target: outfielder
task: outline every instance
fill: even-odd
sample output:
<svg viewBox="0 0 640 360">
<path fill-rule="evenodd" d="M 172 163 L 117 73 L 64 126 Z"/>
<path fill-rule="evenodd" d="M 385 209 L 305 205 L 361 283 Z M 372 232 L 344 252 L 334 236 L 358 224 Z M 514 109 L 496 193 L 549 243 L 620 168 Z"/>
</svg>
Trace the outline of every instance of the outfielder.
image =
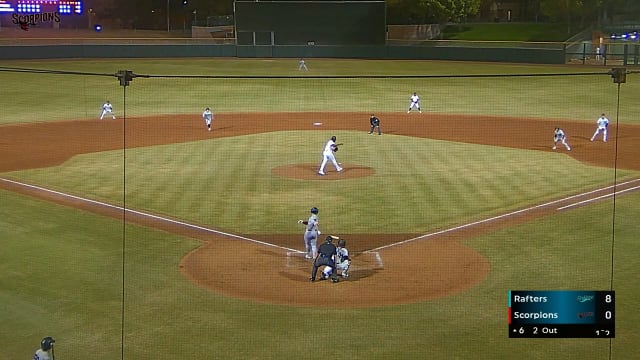
<svg viewBox="0 0 640 360">
<path fill-rule="evenodd" d="M 204 111 L 202 115 L 203 118 L 206 126 L 207 126 L 209 132 L 210 130 L 211 132 L 211 124 L 214 117 L 213 113 L 212 112 L 208 106 Z"/>
<path fill-rule="evenodd" d="M 304 59 L 300 59 L 299 62 L 298 71 L 303 71 L 301 70 L 308 71 L 308 69 L 307 67 Z"/>
<path fill-rule="evenodd" d="M 298 223 L 306 225 L 305 231 L 303 237 L 305 248 L 306 253 L 304 258 L 310 259 L 314 259 L 317 255 L 317 238 L 321 233 L 318 227 L 319 226 L 318 219 L 317 215 L 319 211 L 317 207 L 312 207 L 310 211 L 311 215 L 307 221 L 302 220 L 298 220 Z"/>
<path fill-rule="evenodd" d="M 328 236 L 325 243 L 321 244 L 319 248 L 317 257 L 314 260 L 310 281 L 314 283 L 316 276 L 318 267 L 322 266 L 326 266 L 332 269 L 335 268 L 336 246 L 332 244 L 334 237 L 332 236 Z M 334 283 L 338 282 L 337 271 L 332 271 L 331 278 Z M 325 280 L 326 278 L 323 274 L 322 279 Z"/>
<path fill-rule="evenodd" d="M 344 168 L 340 167 L 335 157 L 334 152 L 338 152 L 338 144 L 336 144 L 336 136 L 332 136 L 326 144 L 323 151 L 323 159 L 318 172 L 319 175 L 324 176 L 325 174 L 324 170 L 326 165 L 328 161 L 331 161 L 335 168 L 337 172 L 341 172 Z"/>
<path fill-rule="evenodd" d="M 112 105 L 108 99 L 102 106 L 102 112 L 100 118 L 101 121 L 106 114 L 111 114 L 113 120 L 117 119 L 116 118 L 115 114 L 113 113 L 113 109 Z"/>
<path fill-rule="evenodd" d="M 566 136 L 564 132 L 561 128 L 557 127 L 556 127 L 554 131 L 554 145 L 552 149 L 556 151 L 558 142 L 561 142 L 569 152 L 571 149 L 566 140 L 567 140 Z"/>
<path fill-rule="evenodd" d="M 607 137 L 608 131 L 607 133 L 609 123 L 609 119 L 606 117 L 604 113 L 597 119 L 597 128 L 590 140 L 591 141 L 593 142 L 599 133 L 602 132 L 603 134 L 603 142 L 607 142 Z"/>
<path fill-rule="evenodd" d="M 33 359 L 36 360 L 53 360 L 54 358 L 53 349 L 55 341 L 52 337 L 46 337 L 41 340 L 40 347 L 35 353 Z"/>
<path fill-rule="evenodd" d="M 336 271 L 336 277 L 338 271 L 341 271 L 341 275 L 343 279 L 347 279 L 349 275 L 348 272 L 351 263 L 351 259 L 349 257 L 349 253 L 346 247 L 346 241 L 343 239 L 339 239 L 336 251 L 335 265 Z M 330 277 L 334 269 L 328 266 L 324 268 L 322 277 L 325 279 Z"/>
<path fill-rule="evenodd" d="M 410 104 L 407 113 L 410 113 L 413 108 L 416 108 L 421 114 L 420 98 L 415 91 L 411 97 L 410 95 Z"/>
<path fill-rule="evenodd" d="M 381 135 L 380 122 L 380 120 L 373 114 L 371 114 L 370 119 L 370 130 L 369 134 L 373 134 L 374 131 L 377 127 L 378 135 Z"/>
</svg>

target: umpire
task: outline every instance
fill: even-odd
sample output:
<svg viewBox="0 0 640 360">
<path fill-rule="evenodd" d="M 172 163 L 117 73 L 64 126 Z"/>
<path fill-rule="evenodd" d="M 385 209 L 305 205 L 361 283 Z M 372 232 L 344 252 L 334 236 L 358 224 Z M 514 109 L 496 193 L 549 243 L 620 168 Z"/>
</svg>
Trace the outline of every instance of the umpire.
<svg viewBox="0 0 640 360">
<path fill-rule="evenodd" d="M 381 135 L 380 122 L 380 120 L 373 114 L 371 114 L 370 119 L 370 130 L 369 134 L 372 134 L 377 127 L 378 135 Z"/>
<path fill-rule="evenodd" d="M 338 283 L 337 271 L 335 267 L 335 257 L 337 250 L 336 246 L 332 242 L 334 238 L 331 236 L 327 236 L 325 243 L 321 244 L 318 250 L 318 254 L 314 261 L 310 280 L 314 283 L 318 267 L 325 265 L 331 267 L 333 270 L 331 274 L 331 278 L 334 283 Z"/>
</svg>

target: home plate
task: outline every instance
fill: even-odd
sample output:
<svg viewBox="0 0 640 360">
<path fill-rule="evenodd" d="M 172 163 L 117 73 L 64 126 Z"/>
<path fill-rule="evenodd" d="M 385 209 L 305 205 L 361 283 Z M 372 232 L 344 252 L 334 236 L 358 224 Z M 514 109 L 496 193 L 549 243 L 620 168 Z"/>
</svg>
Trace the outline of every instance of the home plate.
<svg viewBox="0 0 640 360">
<path fill-rule="evenodd" d="M 322 124 L 322 122 L 314 122 L 313 125 L 316 126 L 321 126 Z"/>
</svg>

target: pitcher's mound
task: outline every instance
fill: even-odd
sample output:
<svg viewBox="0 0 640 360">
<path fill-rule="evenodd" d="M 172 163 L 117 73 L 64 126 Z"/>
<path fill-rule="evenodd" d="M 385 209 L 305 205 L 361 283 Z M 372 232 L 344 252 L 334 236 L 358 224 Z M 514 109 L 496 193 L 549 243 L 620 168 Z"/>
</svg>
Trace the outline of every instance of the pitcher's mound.
<svg viewBox="0 0 640 360">
<path fill-rule="evenodd" d="M 318 164 L 290 164 L 277 167 L 272 169 L 272 173 L 286 178 L 312 180 L 335 180 L 359 178 L 373 175 L 375 173 L 374 169 L 369 167 L 350 164 L 342 164 L 343 170 L 340 172 L 336 172 L 334 168 L 329 164 L 325 170 L 325 175 L 321 177 L 318 173 Z"/>
</svg>

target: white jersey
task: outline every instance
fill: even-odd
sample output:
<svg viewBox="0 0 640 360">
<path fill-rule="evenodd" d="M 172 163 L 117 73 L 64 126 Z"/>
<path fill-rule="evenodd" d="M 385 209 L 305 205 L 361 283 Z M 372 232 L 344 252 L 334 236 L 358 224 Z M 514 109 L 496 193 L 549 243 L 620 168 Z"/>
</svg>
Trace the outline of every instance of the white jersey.
<svg viewBox="0 0 640 360">
<path fill-rule="evenodd" d="M 332 140 L 330 139 L 326 144 L 324 149 L 323 152 L 324 155 L 332 155 L 333 153 L 333 148 L 335 147 L 336 143 Z"/>
<path fill-rule="evenodd" d="M 337 250 L 337 254 L 336 252 L 337 257 L 336 261 L 338 264 L 342 263 L 347 260 L 349 260 L 349 256 L 348 249 L 343 247 L 338 247 Z"/>
<path fill-rule="evenodd" d="M 556 129 L 554 133 L 554 139 L 557 140 L 561 140 L 566 138 L 564 131 L 561 129 Z"/>
<path fill-rule="evenodd" d="M 599 129 L 603 129 L 606 128 L 609 123 L 609 119 L 603 116 L 597 120 L 597 124 Z"/>
<path fill-rule="evenodd" d="M 49 352 L 45 351 L 41 350 L 43 349 L 38 349 L 35 353 L 33 359 L 36 360 L 51 360 L 51 356 L 50 356 Z"/>
<path fill-rule="evenodd" d="M 211 111 L 209 110 L 205 110 L 202 115 L 203 119 L 208 122 L 210 122 L 212 119 L 213 115 Z"/>
<path fill-rule="evenodd" d="M 103 111 L 108 112 L 112 112 L 112 104 L 108 103 L 104 103 L 102 107 Z"/>
<path fill-rule="evenodd" d="M 410 100 L 412 104 L 417 104 L 420 100 L 419 96 L 414 94 L 410 98 Z"/>
</svg>

